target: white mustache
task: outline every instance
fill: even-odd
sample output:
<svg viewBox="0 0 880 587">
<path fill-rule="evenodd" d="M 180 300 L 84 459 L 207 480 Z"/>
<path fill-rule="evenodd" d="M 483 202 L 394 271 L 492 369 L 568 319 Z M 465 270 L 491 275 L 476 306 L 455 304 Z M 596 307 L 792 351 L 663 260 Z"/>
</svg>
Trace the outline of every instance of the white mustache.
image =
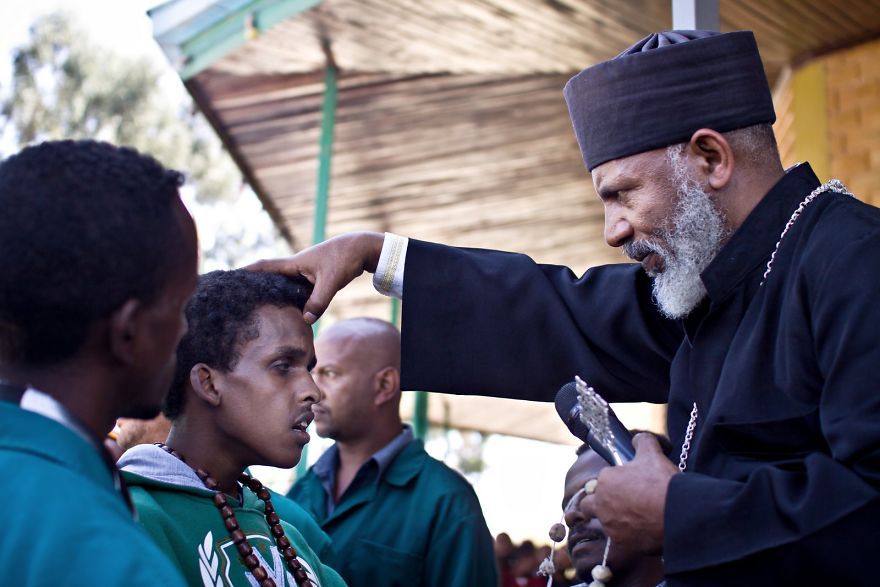
<svg viewBox="0 0 880 587">
<path fill-rule="evenodd" d="M 652 253 L 657 254 L 664 258 L 668 258 L 671 254 L 664 247 L 646 240 L 639 240 L 626 242 L 623 246 L 623 250 L 626 256 L 633 260 L 640 262 L 647 256 Z"/>
</svg>

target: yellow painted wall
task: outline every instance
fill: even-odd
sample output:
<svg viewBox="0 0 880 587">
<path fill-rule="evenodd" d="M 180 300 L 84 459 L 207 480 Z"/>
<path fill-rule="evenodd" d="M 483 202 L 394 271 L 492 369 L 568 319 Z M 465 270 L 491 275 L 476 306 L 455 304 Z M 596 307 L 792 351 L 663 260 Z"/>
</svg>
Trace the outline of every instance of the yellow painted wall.
<svg viewBox="0 0 880 587">
<path fill-rule="evenodd" d="M 809 161 L 822 181 L 832 177 L 839 178 L 861 199 L 880 206 L 880 39 L 824 56 L 807 63 L 783 76 L 774 92 L 777 120 L 775 127 L 783 163 L 787 166 L 799 161 Z"/>
</svg>

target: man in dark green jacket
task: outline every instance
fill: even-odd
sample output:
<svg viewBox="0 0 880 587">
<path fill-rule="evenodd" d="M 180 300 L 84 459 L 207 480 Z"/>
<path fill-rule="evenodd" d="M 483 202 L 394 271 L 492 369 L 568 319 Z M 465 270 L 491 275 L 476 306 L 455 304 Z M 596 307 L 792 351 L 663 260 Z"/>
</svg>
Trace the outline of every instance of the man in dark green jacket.
<svg viewBox="0 0 880 587">
<path fill-rule="evenodd" d="M 400 339 L 398 331 L 386 322 L 363 318 L 338 322 L 324 332 L 315 344 L 317 363 L 312 375 L 325 397 L 313 407 L 318 435 L 337 440 L 288 494 L 310 511 L 333 540 L 341 575 L 351 587 L 437 586 L 495 587 L 497 583 L 493 544 L 474 490 L 464 478 L 426 453 L 421 441 L 413 438 L 412 430 L 402 424 L 399 415 L 400 385 Z"/>
<path fill-rule="evenodd" d="M 0 163 L 0 467 L 5 474 L 0 478 L 2 545 L 0 552 L 0 584 L 17 586 L 80 585 L 140 587 L 183 587 L 183 578 L 135 522 L 127 492 L 102 441 L 118 417 L 153 417 L 158 413 L 173 370 L 173 350 L 187 326 L 181 312 L 196 283 L 197 247 L 195 227 L 178 194 L 183 176 L 132 150 L 92 141 L 56 141 L 29 147 Z"/>
</svg>

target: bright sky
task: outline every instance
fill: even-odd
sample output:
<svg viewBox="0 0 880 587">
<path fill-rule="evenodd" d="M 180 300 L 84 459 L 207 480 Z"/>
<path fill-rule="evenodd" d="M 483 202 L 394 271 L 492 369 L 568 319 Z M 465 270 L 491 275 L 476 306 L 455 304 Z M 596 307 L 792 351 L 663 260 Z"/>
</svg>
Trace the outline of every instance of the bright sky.
<svg viewBox="0 0 880 587">
<path fill-rule="evenodd" d="M 515 541 L 529 538 L 541 543 L 547 543 L 547 531 L 554 522 L 559 521 L 564 474 L 574 459 L 573 448 L 495 435 L 485 443 L 483 456 L 488 466 L 484 472 L 471 480 L 480 498 L 489 527 L 493 535 L 506 530 Z M 170 91 L 183 91 L 174 71 L 167 63 L 162 52 L 152 38 L 152 27 L 145 10 L 162 3 L 156 0 L 29 0 L 22 2 L 4 0 L 0 6 L 0 88 L 7 85 L 10 73 L 10 50 L 27 40 L 29 26 L 37 16 L 61 9 L 73 15 L 95 42 L 111 51 L 132 55 L 150 55 L 159 64 L 167 68 Z M 251 193 L 233 206 L 200 206 L 188 198 L 188 205 L 198 224 L 201 240 L 211 239 L 219 226 L 225 223 L 244 223 L 250 225 L 264 225 L 268 220 L 255 196 Z M 443 460 L 449 444 L 455 445 L 460 438 L 455 434 L 448 437 L 432 438 L 427 447 L 432 455 Z M 278 489 L 284 490 L 292 475 L 285 471 L 268 471 L 261 469 L 256 475 L 271 484 L 274 479 Z M 329 443 L 313 433 L 312 449 L 309 453 L 309 463 L 313 462 Z"/>
<path fill-rule="evenodd" d="M 164 60 L 161 50 L 152 40 L 150 21 L 145 11 L 162 2 L 154 0 L 29 0 L 23 3 L 7 0 L 0 7 L 0 53 L 6 55 L 14 47 L 26 41 L 30 24 L 39 16 L 56 11 L 63 10 L 73 14 L 96 42 L 117 52 L 133 55 L 152 55 L 158 60 Z M 0 64 L 0 79 L 5 80 L 9 77 L 9 62 L 5 58 Z"/>
</svg>

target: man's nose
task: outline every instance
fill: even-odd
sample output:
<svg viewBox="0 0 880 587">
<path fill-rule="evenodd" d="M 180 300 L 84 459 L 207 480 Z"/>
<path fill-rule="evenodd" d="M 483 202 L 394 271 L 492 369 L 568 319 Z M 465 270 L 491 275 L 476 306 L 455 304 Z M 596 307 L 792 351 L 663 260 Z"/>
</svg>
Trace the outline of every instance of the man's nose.
<svg viewBox="0 0 880 587">
<path fill-rule="evenodd" d="M 308 383 L 302 386 L 300 401 L 304 403 L 314 404 L 319 402 L 323 399 L 324 395 L 320 388 L 317 384 L 314 377 L 310 375 Z"/>
<path fill-rule="evenodd" d="M 606 207 L 605 216 L 604 237 L 608 245 L 614 247 L 620 247 L 633 237 L 634 231 L 632 226 L 626 219 L 617 206 Z"/>
<path fill-rule="evenodd" d="M 313 381 L 318 391 L 318 402 L 322 401 L 326 398 L 326 394 L 322 385 L 322 376 L 320 371 L 316 369 L 313 369 L 310 374 Z"/>
<path fill-rule="evenodd" d="M 580 489 L 566 505 L 563 514 L 566 525 L 570 528 L 585 520 L 585 516 L 581 511 L 579 506 L 582 499 L 585 495 L 583 489 Z"/>
</svg>

